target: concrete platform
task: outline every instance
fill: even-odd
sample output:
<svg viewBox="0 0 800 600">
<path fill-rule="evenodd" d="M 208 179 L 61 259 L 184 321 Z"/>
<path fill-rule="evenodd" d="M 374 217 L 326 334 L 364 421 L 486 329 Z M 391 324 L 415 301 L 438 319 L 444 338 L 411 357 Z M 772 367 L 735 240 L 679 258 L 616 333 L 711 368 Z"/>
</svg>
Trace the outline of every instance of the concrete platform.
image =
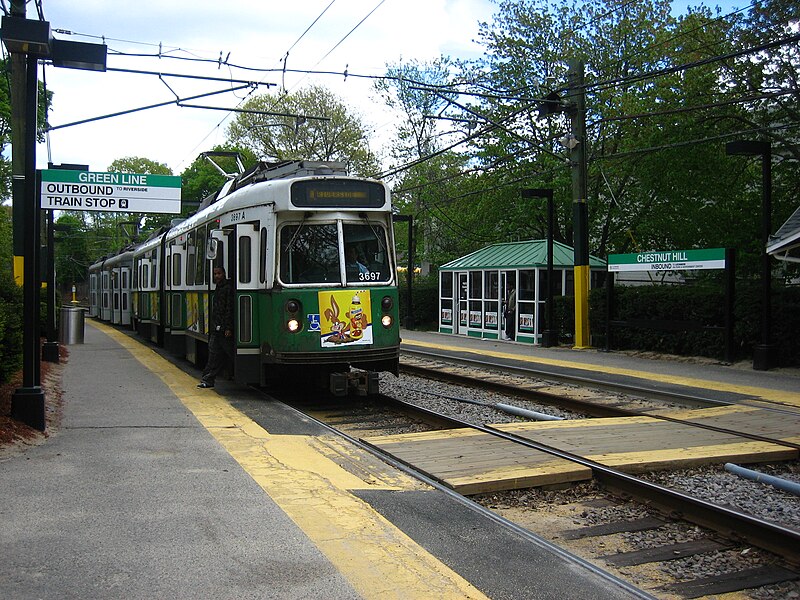
<svg viewBox="0 0 800 600">
<path fill-rule="evenodd" d="M 184 363 L 178 368 L 130 336 L 89 322 L 83 345 L 71 346 L 64 377 L 65 416 L 62 428 L 43 444 L 0 460 L 0 553 L 0 598 L 531 598 L 640 598 L 648 596 L 595 568 L 500 520 L 490 519 L 468 501 L 450 496 L 393 468 L 287 408 L 231 383 L 221 381 L 215 390 L 196 390 L 198 372 Z"/>
</svg>

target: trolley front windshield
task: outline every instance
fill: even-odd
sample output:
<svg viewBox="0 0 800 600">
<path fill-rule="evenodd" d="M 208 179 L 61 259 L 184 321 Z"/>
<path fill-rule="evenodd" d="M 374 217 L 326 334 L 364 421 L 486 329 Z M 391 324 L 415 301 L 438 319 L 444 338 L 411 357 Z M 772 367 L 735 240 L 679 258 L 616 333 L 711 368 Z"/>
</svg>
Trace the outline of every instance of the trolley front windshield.
<svg viewBox="0 0 800 600">
<path fill-rule="evenodd" d="M 279 236 L 280 250 L 280 281 L 285 284 L 333 284 L 360 285 L 372 283 L 387 283 L 391 281 L 391 267 L 387 233 L 382 224 L 363 221 L 355 223 L 338 221 L 334 223 L 314 224 L 301 223 L 284 225 L 280 230 Z"/>
</svg>

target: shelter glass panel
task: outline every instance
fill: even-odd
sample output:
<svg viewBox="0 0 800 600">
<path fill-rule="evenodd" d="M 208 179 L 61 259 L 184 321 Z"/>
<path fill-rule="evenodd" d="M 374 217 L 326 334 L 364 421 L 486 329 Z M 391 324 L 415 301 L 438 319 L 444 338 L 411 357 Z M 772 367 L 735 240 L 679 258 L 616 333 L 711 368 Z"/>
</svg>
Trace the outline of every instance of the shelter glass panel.
<svg viewBox="0 0 800 600">
<path fill-rule="evenodd" d="M 479 271 L 471 271 L 469 275 L 470 279 L 470 298 L 477 299 L 483 299 L 482 277 L 482 273 Z"/>
<path fill-rule="evenodd" d="M 484 298 L 489 299 L 499 299 L 499 273 L 496 271 L 486 271 L 484 279 L 485 287 L 484 285 L 485 294 Z"/>
<path fill-rule="evenodd" d="M 440 319 L 442 324 L 453 324 L 453 301 L 450 297 L 450 299 L 442 299 L 441 304 L 441 308 Z"/>
<path fill-rule="evenodd" d="M 519 288 L 517 292 L 517 301 L 529 301 L 535 299 L 535 280 L 536 270 L 519 270 Z"/>
<path fill-rule="evenodd" d="M 453 298 L 453 272 L 441 272 L 441 298 Z"/>
<path fill-rule="evenodd" d="M 479 300 L 471 300 L 469 303 L 469 326 L 473 328 L 482 328 L 482 302 Z"/>
</svg>

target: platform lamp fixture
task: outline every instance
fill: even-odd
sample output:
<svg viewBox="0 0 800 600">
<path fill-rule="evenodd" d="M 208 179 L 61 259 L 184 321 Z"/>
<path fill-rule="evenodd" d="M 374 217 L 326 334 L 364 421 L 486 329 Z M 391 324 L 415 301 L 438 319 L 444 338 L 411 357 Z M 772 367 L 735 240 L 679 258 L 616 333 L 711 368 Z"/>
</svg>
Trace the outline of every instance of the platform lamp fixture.
<svg viewBox="0 0 800 600">
<path fill-rule="evenodd" d="M 24 86 L 24 101 L 17 100 L 21 95 L 12 94 L 12 102 L 21 103 L 24 107 L 11 107 L 24 116 L 22 131 L 12 130 L 12 150 L 24 157 L 22 173 L 15 171 L 12 180 L 12 195 L 14 204 L 22 206 L 23 210 L 15 210 L 15 215 L 21 215 L 23 244 L 23 385 L 13 393 L 11 412 L 12 417 L 40 430 L 45 431 L 45 399 L 40 383 L 39 313 L 40 291 L 40 240 L 39 217 L 40 208 L 37 204 L 36 181 L 36 144 L 38 76 L 38 60 L 51 59 L 54 65 L 61 67 L 106 71 L 106 45 L 53 40 L 49 21 L 30 20 L 20 16 L 3 16 L 0 26 L 0 39 L 11 54 L 25 57 L 24 76 L 18 77 L 12 71 L 12 85 Z M 12 13 L 17 14 L 20 5 L 14 4 Z"/>
<path fill-rule="evenodd" d="M 775 365 L 775 347 L 771 340 L 771 272 L 770 257 L 767 251 L 771 229 L 772 176 L 771 171 L 771 142 L 748 140 L 739 140 L 726 143 L 726 151 L 727 155 L 750 156 L 760 156 L 762 161 L 761 259 L 762 304 L 761 309 L 761 343 L 754 346 L 753 370 L 768 370 Z"/>
<path fill-rule="evenodd" d="M 553 188 L 535 188 L 533 189 L 521 189 L 522 198 L 545 198 L 547 201 L 547 279 L 546 302 L 547 323 L 546 328 L 542 333 L 542 339 L 541 343 L 543 347 L 552 347 L 558 345 L 558 331 L 554 325 L 553 286 L 553 253 L 554 219 Z"/>
</svg>

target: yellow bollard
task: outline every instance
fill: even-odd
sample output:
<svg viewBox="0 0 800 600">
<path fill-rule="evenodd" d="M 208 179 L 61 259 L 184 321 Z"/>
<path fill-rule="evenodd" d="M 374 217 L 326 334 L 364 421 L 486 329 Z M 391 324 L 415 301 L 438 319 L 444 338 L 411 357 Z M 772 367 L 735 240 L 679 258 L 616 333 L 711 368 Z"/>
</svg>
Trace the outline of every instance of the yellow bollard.
<svg viewBox="0 0 800 600">
<path fill-rule="evenodd" d="M 76 298 L 76 287 L 74 284 L 72 287 L 72 298 L 71 303 L 75 304 L 78 302 Z"/>
</svg>

